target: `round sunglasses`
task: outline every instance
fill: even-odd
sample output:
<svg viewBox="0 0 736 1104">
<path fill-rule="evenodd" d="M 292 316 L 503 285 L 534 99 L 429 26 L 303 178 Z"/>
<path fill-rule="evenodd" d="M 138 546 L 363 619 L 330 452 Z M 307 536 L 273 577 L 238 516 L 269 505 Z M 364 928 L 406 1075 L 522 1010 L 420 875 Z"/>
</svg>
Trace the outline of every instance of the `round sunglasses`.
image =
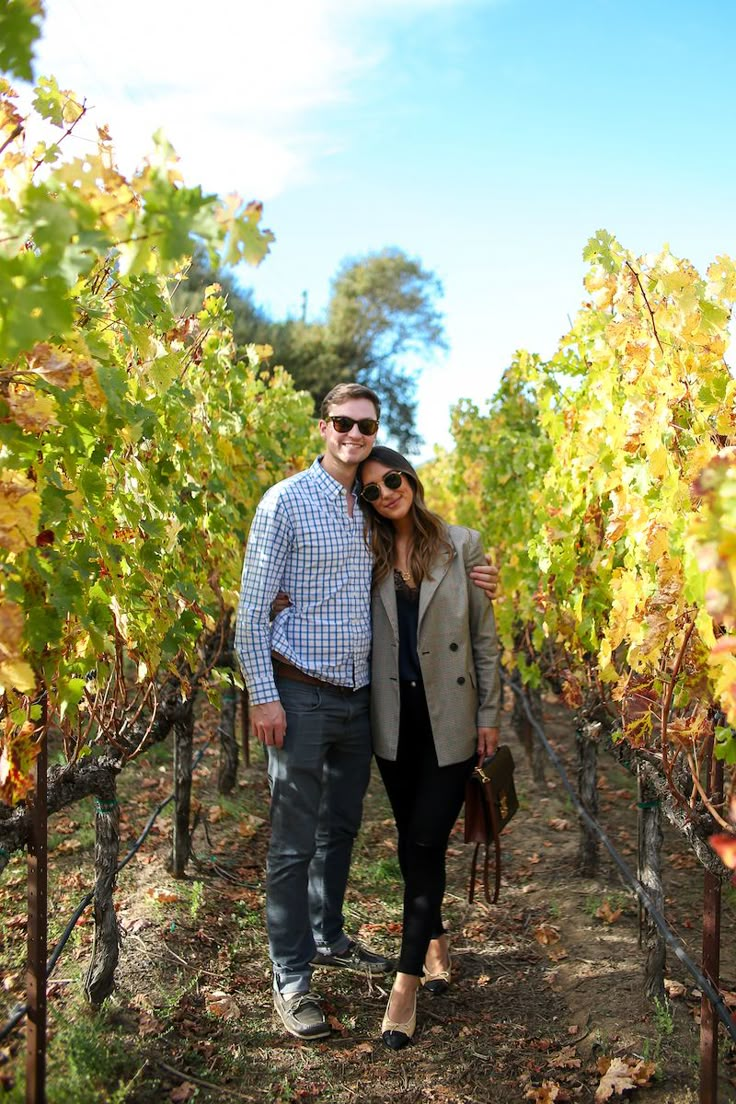
<svg viewBox="0 0 736 1104">
<path fill-rule="evenodd" d="M 387 472 L 385 476 L 379 481 L 366 484 L 362 489 L 360 493 L 362 498 L 367 502 L 372 503 L 378 501 L 381 493 L 380 486 L 382 484 L 389 490 L 393 491 L 398 490 L 402 483 L 403 473 L 397 470 Z"/>
</svg>

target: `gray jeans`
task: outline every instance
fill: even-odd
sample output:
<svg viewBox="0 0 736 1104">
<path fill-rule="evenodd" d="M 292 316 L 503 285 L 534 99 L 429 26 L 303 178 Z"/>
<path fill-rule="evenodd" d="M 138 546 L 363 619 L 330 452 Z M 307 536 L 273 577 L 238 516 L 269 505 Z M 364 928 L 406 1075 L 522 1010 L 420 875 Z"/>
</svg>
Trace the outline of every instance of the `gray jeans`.
<svg viewBox="0 0 736 1104">
<path fill-rule="evenodd" d="M 275 985 L 284 995 L 308 991 L 312 972 L 310 963 L 316 951 L 338 953 L 347 947 L 342 910 L 354 840 L 360 827 L 363 798 L 369 781 L 371 754 L 369 707 L 370 694 L 367 687 L 348 695 L 278 677 L 277 686 L 288 724 L 283 748 L 267 747 L 269 784 L 271 789 L 271 837 L 268 856 L 266 918 Z"/>
</svg>

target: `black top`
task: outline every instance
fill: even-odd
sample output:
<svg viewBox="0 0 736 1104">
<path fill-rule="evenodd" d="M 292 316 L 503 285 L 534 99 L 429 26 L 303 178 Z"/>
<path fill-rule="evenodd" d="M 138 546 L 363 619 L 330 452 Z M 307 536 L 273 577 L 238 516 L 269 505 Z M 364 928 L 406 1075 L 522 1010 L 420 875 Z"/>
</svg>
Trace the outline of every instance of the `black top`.
<svg viewBox="0 0 736 1104">
<path fill-rule="evenodd" d="M 419 587 L 409 587 L 399 571 L 394 570 L 399 636 L 399 681 L 421 682 L 422 678 L 417 646 L 419 593 Z"/>
</svg>

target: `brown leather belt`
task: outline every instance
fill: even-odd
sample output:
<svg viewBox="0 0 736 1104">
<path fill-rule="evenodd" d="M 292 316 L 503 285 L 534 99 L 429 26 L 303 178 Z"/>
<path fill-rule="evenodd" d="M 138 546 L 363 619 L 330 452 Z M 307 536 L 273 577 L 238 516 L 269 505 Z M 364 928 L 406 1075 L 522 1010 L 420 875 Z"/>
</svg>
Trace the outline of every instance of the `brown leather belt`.
<svg viewBox="0 0 736 1104">
<path fill-rule="evenodd" d="M 308 674 L 274 653 L 272 657 L 274 674 L 280 677 L 325 689 L 343 696 L 352 696 L 354 692 L 353 688 L 336 685 Z"/>
</svg>

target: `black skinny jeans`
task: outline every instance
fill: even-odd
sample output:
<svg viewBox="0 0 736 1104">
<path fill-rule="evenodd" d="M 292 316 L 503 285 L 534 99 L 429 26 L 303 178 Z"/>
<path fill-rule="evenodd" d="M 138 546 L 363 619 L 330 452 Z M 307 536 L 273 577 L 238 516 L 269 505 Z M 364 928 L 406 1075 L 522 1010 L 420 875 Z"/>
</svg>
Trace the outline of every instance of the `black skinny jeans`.
<svg viewBox="0 0 736 1104">
<path fill-rule="evenodd" d="M 398 859 L 404 883 L 403 935 L 398 971 L 421 977 L 428 943 L 443 934 L 442 905 L 446 882 L 445 861 L 448 839 L 463 804 L 466 781 L 476 760 L 475 754 L 463 762 L 443 767 L 438 766 L 423 686 L 402 683 L 398 752 L 396 761 L 375 757 L 392 807 L 398 831 Z"/>
</svg>

